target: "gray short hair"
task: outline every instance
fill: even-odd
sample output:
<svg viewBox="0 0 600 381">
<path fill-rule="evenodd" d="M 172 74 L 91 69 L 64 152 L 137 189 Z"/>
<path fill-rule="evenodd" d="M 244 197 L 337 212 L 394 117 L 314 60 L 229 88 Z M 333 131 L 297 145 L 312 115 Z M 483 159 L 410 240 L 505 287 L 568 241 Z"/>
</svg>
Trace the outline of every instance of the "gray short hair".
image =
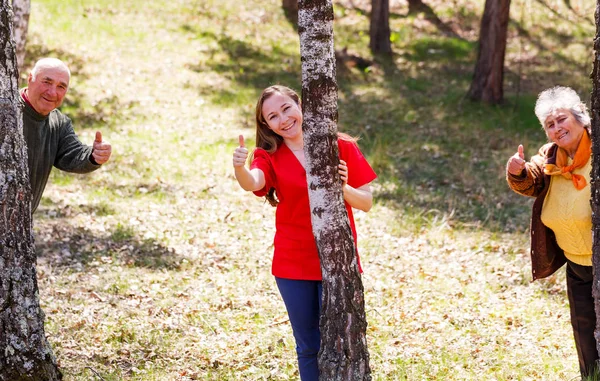
<svg viewBox="0 0 600 381">
<path fill-rule="evenodd" d="M 555 86 L 541 92 L 538 96 L 535 107 L 535 114 L 544 128 L 545 121 L 550 114 L 556 110 L 563 109 L 570 111 L 577 121 L 581 123 L 585 127 L 591 127 L 591 119 L 586 106 L 581 100 L 577 93 L 571 87 Z"/>
<path fill-rule="evenodd" d="M 59 68 L 65 71 L 68 75 L 70 80 L 71 75 L 70 71 L 66 64 L 60 60 L 56 58 L 46 57 L 48 58 L 43 58 L 37 61 L 31 71 L 32 78 L 35 82 L 35 80 L 39 71 L 44 68 Z"/>
</svg>

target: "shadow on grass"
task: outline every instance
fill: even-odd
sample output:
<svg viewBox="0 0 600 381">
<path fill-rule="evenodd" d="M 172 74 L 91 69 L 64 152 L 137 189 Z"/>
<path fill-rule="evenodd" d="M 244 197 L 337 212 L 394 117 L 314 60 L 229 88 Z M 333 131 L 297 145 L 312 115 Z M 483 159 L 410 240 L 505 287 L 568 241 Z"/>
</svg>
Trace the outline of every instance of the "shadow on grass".
<svg viewBox="0 0 600 381">
<path fill-rule="evenodd" d="M 447 37 L 458 38 L 463 38 L 458 35 L 449 24 L 441 20 L 433 9 L 429 6 L 421 2 L 418 8 L 410 9 L 408 15 L 391 12 L 389 14 L 389 19 L 402 19 L 415 16 L 422 12 L 423 15 L 425 20 L 426 20 L 437 28 L 440 33 Z M 335 4 L 335 6 L 346 11 L 352 10 L 368 18 L 371 18 L 371 12 L 356 5 L 351 2 L 348 4 Z"/>
<path fill-rule="evenodd" d="M 272 46 L 270 52 L 258 48 L 247 42 L 224 35 L 202 33 L 203 37 L 208 37 L 215 40 L 220 48 L 219 53 L 225 53 L 227 58 L 223 60 L 215 60 L 203 63 L 192 64 L 187 67 L 191 70 L 200 73 L 204 72 L 206 68 L 223 75 L 232 80 L 237 86 L 222 88 L 208 87 L 199 89 L 201 95 L 211 97 L 216 104 L 229 104 L 235 101 L 239 101 L 241 96 L 246 102 L 250 99 L 254 100 L 258 93 L 268 86 L 274 84 L 284 84 L 299 90 L 301 86 L 301 74 L 297 69 L 299 65 L 299 59 L 298 55 L 288 51 L 286 47 L 278 45 Z M 250 90 L 251 94 L 250 98 L 246 99 L 247 95 L 240 90 Z"/>
<path fill-rule="evenodd" d="M 45 228 L 41 231 L 36 232 L 36 251 L 39 259 L 43 259 L 55 268 L 68 268 L 78 271 L 84 271 L 88 267 L 93 267 L 103 264 L 116 264 L 121 266 L 138 267 L 153 269 L 179 269 L 182 259 L 173 249 L 166 247 L 155 239 L 147 239 L 139 237 L 135 229 L 129 225 L 119 224 L 109 233 L 94 231 L 90 228 L 75 227 L 66 222 L 67 217 L 61 216 L 50 224 L 45 224 Z M 87 211 L 94 213 L 93 207 L 86 207 Z"/>
<path fill-rule="evenodd" d="M 576 11 L 571 4 L 569 0 L 562 0 L 567 9 L 581 21 L 585 21 L 591 25 L 594 25 L 594 20 L 586 17 L 576 12 Z M 540 4 L 545 8 L 551 12 L 557 17 L 567 22 L 571 22 L 565 15 L 560 12 L 556 10 L 545 1 L 543 0 L 536 0 L 536 2 Z"/>
<path fill-rule="evenodd" d="M 419 1 L 418 6 L 409 8 L 409 15 L 416 15 L 420 13 L 424 15 L 425 19 L 435 26 L 444 36 L 454 38 L 461 38 L 452 28 L 452 27 L 440 19 L 432 8 L 428 5 Z"/>
</svg>

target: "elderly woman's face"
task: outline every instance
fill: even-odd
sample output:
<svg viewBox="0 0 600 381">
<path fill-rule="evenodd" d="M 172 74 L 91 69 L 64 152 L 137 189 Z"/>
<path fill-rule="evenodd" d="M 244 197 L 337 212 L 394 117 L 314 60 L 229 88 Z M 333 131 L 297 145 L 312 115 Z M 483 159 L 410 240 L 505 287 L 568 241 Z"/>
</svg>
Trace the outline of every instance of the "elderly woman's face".
<svg viewBox="0 0 600 381">
<path fill-rule="evenodd" d="M 544 129 L 549 139 L 568 152 L 570 156 L 574 155 L 579 145 L 579 143 L 583 135 L 585 128 L 573 115 L 569 110 L 559 109 L 551 113 L 546 119 L 544 123 Z"/>
</svg>

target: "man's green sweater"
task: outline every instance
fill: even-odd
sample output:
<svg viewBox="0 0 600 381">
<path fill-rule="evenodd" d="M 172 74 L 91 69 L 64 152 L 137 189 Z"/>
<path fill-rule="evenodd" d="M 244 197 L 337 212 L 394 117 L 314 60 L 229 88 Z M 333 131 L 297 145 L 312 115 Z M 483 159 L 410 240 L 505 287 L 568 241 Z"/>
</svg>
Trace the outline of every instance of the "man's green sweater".
<svg viewBox="0 0 600 381">
<path fill-rule="evenodd" d="M 21 96 L 20 101 L 23 112 L 23 129 L 25 141 L 27 145 L 29 171 L 32 193 L 32 213 L 37 209 L 53 166 L 64 171 L 78 173 L 88 173 L 97 169 L 101 166 L 91 162 L 92 147 L 83 144 L 78 138 L 73 129 L 71 120 L 56 109 L 47 116 L 40 115 Z"/>
</svg>

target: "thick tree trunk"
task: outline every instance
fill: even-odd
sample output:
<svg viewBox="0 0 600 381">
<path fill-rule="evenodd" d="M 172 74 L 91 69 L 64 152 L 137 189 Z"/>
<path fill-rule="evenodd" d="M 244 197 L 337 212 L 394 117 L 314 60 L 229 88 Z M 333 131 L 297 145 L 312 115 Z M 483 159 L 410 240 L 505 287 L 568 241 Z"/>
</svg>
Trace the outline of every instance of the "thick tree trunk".
<svg viewBox="0 0 600 381">
<path fill-rule="evenodd" d="M 504 60 L 506 48 L 507 32 L 509 17 L 510 4 L 511 0 L 486 0 L 484 12 L 481 23 L 479 43 L 478 56 L 473 79 L 468 94 L 469 98 L 476 101 L 481 101 L 492 104 L 498 104 L 503 102 L 503 86 Z"/>
<path fill-rule="evenodd" d="M 372 0 L 372 7 L 370 21 L 370 44 L 369 46 L 373 54 L 390 54 L 392 51 L 390 39 L 389 14 L 389 0 Z"/>
<path fill-rule="evenodd" d="M 44 315 L 39 305 L 36 271 L 36 258 L 33 240 L 31 212 L 31 193 L 28 175 L 27 153 L 22 131 L 21 111 L 18 105 L 18 76 L 14 45 L 11 37 L 12 19 L 9 0 L 0 0 L 0 254 L 0 380 L 5 381 L 36 380 L 44 381 L 61 379 L 62 377 L 44 333 Z"/>
<path fill-rule="evenodd" d="M 302 100 L 304 119 L 304 142 L 311 214 L 311 220 L 320 257 L 323 280 L 323 295 L 320 325 L 321 335 L 321 346 L 319 354 L 320 381 L 353 380 L 371 380 L 366 337 L 366 322 L 363 288 L 357 264 L 356 251 L 343 199 L 341 184 L 337 168 L 339 161 L 337 141 L 337 89 L 333 37 L 333 10 L 331 0 L 300 0 L 299 5 L 299 28 L 302 68 Z"/>
<path fill-rule="evenodd" d="M 591 96 L 592 138 L 592 166 L 591 179 L 593 238 L 593 256 L 592 258 L 594 275 L 593 288 L 592 290 L 595 302 L 596 322 L 596 328 L 594 333 L 598 353 L 600 354 L 600 281 L 600 179 L 600 74 L 600 66 L 599 62 L 600 58 L 600 0 L 597 0 L 595 16 L 596 28 L 596 36 L 594 40 L 594 45 L 595 57 L 591 76 L 593 84 L 593 88 Z"/>
<path fill-rule="evenodd" d="M 298 17 L 298 0 L 282 0 L 282 7 L 286 16 L 286 17 L 292 24 L 297 25 Z"/>
<path fill-rule="evenodd" d="M 27 35 L 30 12 L 30 0 L 12 0 L 12 4 L 14 16 L 13 21 L 14 28 L 13 29 L 13 36 L 16 46 L 16 52 L 19 72 L 21 73 L 23 69 L 25 54 L 26 39 Z"/>
</svg>

